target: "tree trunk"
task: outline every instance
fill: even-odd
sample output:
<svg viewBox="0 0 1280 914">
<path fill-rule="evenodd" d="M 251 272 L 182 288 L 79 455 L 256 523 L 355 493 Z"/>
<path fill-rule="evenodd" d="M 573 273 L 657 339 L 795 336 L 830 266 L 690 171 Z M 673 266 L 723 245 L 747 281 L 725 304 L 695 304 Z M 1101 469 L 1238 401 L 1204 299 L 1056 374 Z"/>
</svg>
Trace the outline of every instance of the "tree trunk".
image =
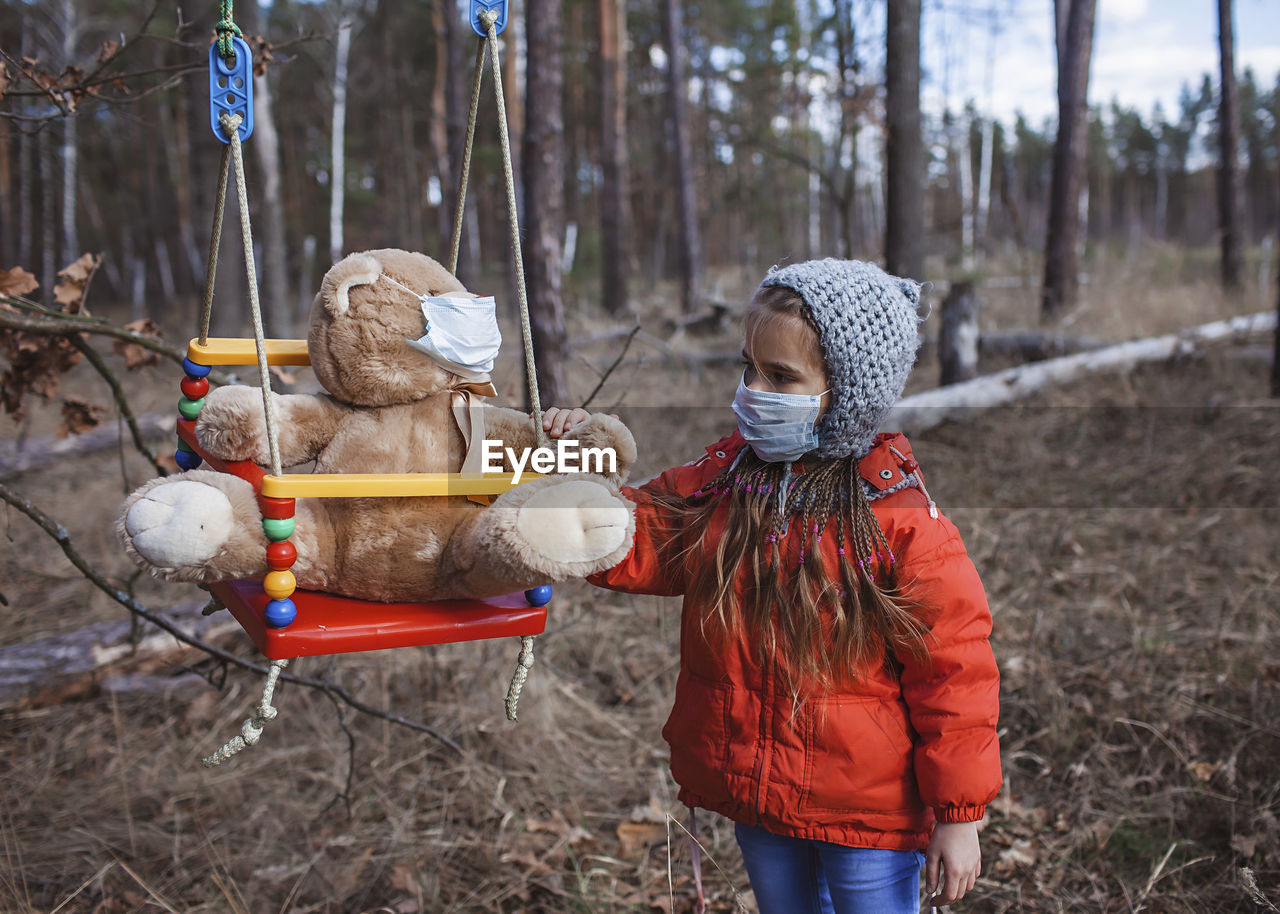
<svg viewBox="0 0 1280 914">
<path fill-rule="evenodd" d="M 477 281 L 476 262 L 478 258 L 478 229 L 476 222 L 475 193 L 469 193 L 463 214 L 456 213 L 460 169 L 464 148 L 472 82 L 470 75 L 477 39 L 455 0 L 448 0 L 441 4 L 442 14 L 438 26 L 446 57 L 446 69 L 436 74 L 442 79 L 447 143 L 449 154 L 447 160 L 448 168 L 440 164 L 444 208 L 448 216 L 444 237 L 447 245 L 452 238 L 453 224 L 462 217 L 462 232 L 456 275 L 465 284 Z"/>
<path fill-rule="evenodd" d="M 239 337 L 247 323 L 250 310 L 238 195 L 235 187 L 234 164 L 231 164 L 215 274 L 216 283 L 211 316 L 211 335 L 218 337 Z"/>
<path fill-rule="evenodd" d="M 436 207 L 437 215 L 437 232 L 440 242 L 437 249 L 443 253 L 437 259 L 447 264 L 452 228 L 451 214 L 456 196 L 456 178 L 452 161 L 449 128 L 450 107 L 447 100 L 451 80 L 450 55 L 457 53 L 448 47 L 452 32 L 447 26 L 449 11 L 446 4 L 432 3 L 429 8 L 436 41 L 430 100 L 429 139 L 435 184 L 439 194 L 439 203 Z"/>
<path fill-rule="evenodd" d="M 12 240 L 16 235 L 12 202 L 13 176 L 10 130 L 8 120 L 0 120 L 0 263 L 14 264 L 15 250 Z"/>
<path fill-rule="evenodd" d="M 974 285 L 969 281 L 960 281 L 952 286 L 942 303 L 941 327 L 939 337 L 940 385 L 947 385 L 972 379 L 978 375 L 979 326 L 979 303 Z"/>
<path fill-rule="evenodd" d="M 1059 125 L 1054 149 L 1046 243 L 1044 281 L 1041 300 L 1043 318 L 1049 319 L 1074 302 L 1077 296 L 1079 264 L 1077 243 L 1080 233 L 1080 190 L 1083 179 L 1087 139 L 1087 91 L 1096 0 L 1055 0 L 1055 11 L 1059 25 L 1058 68 Z M 1065 13 L 1066 29 L 1061 28 Z"/>
<path fill-rule="evenodd" d="M 253 144 L 262 178 L 256 211 L 259 216 L 260 238 L 263 248 L 262 264 L 263 282 L 263 316 L 269 336 L 288 338 L 293 336 L 293 307 L 289 289 L 285 224 L 285 206 L 282 196 L 280 142 L 274 110 L 269 70 L 254 76 L 255 120 Z M 255 31 L 266 31 L 261 15 L 260 0 L 244 5 L 251 8 Z"/>
<path fill-rule="evenodd" d="M 855 107 L 858 87 L 857 83 L 855 39 L 853 20 L 852 0 L 834 0 L 834 30 L 836 38 L 838 87 L 840 110 L 840 138 L 835 152 L 832 172 L 840 183 L 841 192 L 835 201 L 841 244 L 840 254 L 844 257 L 854 257 L 856 249 L 856 215 L 855 202 L 856 192 L 858 115 Z M 848 159 L 849 168 L 843 169 L 843 162 Z"/>
<path fill-rule="evenodd" d="M 1234 46 L 1232 0 L 1218 0 L 1219 36 L 1221 75 L 1219 118 L 1220 160 L 1218 175 L 1218 201 L 1221 248 L 1221 276 L 1224 289 L 1237 292 L 1242 285 L 1243 205 L 1243 176 L 1239 162 L 1240 114 L 1234 64 Z"/>
<path fill-rule="evenodd" d="M 537 377 L 542 404 L 570 404 L 566 373 L 566 334 L 562 287 L 564 220 L 563 182 L 564 178 L 562 11 L 562 0 L 529 0 L 526 8 L 528 60 L 526 90 L 527 126 L 524 135 L 523 169 L 525 206 L 524 260 L 534 345 L 537 357 Z"/>
<path fill-rule="evenodd" d="M 627 162 L 626 71 L 626 0 L 598 0 L 600 55 L 602 185 L 600 203 L 602 243 L 602 299 L 607 310 L 615 316 L 628 311 L 628 284 L 630 261 L 630 229 Z"/>
<path fill-rule="evenodd" d="M 667 56 L 667 85 L 668 121 L 674 146 L 674 181 L 677 189 L 678 235 L 682 306 L 687 314 L 697 310 L 700 302 L 702 279 L 702 257 L 693 171 L 690 129 L 687 111 L 686 53 L 684 43 L 681 0 L 662 0 L 662 20 L 664 44 Z"/>
<path fill-rule="evenodd" d="M 57 200 L 53 158 L 56 154 L 54 149 L 52 131 L 41 131 L 37 151 L 39 166 L 41 205 L 41 267 L 40 280 L 45 303 L 51 307 L 55 306 L 53 291 L 57 271 L 60 267 L 57 257 Z"/>
<path fill-rule="evenodd" d="M 68 263 L 79 255 L 79 243 L 76 223 L 78 151 L 77 144 L 77 116 L 70 116 L 63 119 L 63 133 L 61 154 L 62 164 L 62 259 Z M 64 66 L 70 66 L 74 63 L 75 41 L 79 29 L 76 6 L 72 0 L 62 0 L 61 10 L 62 28 L 62 57 Z"/>
<path fill-rule="evenodd" d="M 919 278 L 924 275 L 924 163 L 921 118 L 919 101 L 921 0 L 888 0 L 886 42 L 886 164 L 887 192 L 885 222 L 885 251 L 887 271 L 893 274 Z"/>
<path fill-rule="evenodd" d="M 1277 294 L 1277 326 L 1274 338 L 1274 347 L 1271 371 L 1270 388 L 1272 397 L 1280 397 L 1280 295 Z M 1278 265 L 1276 273 L 1277 277 L 1277 291 L 1280 293 L 1280 265 Z M 1280 256 L 1280 243 L 1277 247 L 1278 256 Z M 1276 211 L 1280 216 L 1280 207 Z M 1278 237 L 1280 237 L 1280 231 L 1278 231 Z"/>
<path fill-rule="evenodd" d="M 165 139 L 166 153 L 163 157 L 174 191 L 175 214 L 181 255 L 190 288 L 198 290 L 205 267 L 193 223 L 189 137 L 187 126 L 188 113 L 185 93 L 175 93 L 176 113 L 170 109 L 168 99 L 162 98 L 159 105 L 161 134 Z"/>
<path fill-rule="evenodd" d="M 969 274 L 974 268 L 974 190 L 973 183 L 971 137 L 972 121 L 967 108 L 964 115 L 958 119 L 961 138 L 957 152 L 958 162 L 958 172 L 961 208 L 961 256 L 962 270 Z"/>
<path fill-rule="evenodd" d="M 340 0 L 338 9 L 339 19 L 334 72 L 331 141 L 331 167 L 330 171 L 331 193 L 329 227 L 329 249 L 331 262 L 335 263 L 341 259 L 344 248 L 343 222 L 345 198 L 345 146 L 344 141 L 347 100 L 348 60 L 350 51 L 352 19 L 343 8 Z"/>
</svg>

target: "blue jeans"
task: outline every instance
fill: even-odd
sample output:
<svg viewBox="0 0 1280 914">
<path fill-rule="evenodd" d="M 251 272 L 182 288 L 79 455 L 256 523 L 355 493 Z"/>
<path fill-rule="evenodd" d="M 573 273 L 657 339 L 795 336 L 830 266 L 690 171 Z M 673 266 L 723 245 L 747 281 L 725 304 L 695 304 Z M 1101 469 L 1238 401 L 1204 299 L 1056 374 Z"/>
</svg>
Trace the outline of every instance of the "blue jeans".
<svg viewBox="0 0 1280 914">
<path fill-rule="evenodd" d="M 920 907 L 920 875 L 925 856 L 917 851 L 902 851 L 849 847 L 825 842 L 776 835 L 761 828 L 736 823 L 735 833 L 761 914 L 917 914 Z"/>
</svg>

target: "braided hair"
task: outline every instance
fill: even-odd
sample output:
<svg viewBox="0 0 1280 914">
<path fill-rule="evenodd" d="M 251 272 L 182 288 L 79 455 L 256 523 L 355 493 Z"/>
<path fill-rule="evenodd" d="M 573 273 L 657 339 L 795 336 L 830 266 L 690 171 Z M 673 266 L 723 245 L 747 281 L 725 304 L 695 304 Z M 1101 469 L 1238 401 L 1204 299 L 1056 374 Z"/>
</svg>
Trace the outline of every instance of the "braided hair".
<svg viewBox="0 0 1280 914">
<path fill-rule="evenodd" d="M 774 658 L 795 695 L 814 686 L 823 689 L 850 682 L 881 664 L 895 670 L 898 656 L 926 657 L 927 621 L 900 594 L 897 567 L 887 539 L 871 507 L 859 473 L 857 456 L 802 461 L 806 472 L 793 473 L 791 464 L 763 461 L 748 447 L 732 465 L 678 505 L 690 550 L 712 555 L 714 573 L 692 576 L 690 594 L 710 610 L 702 621 L 705 634 L 725 636 L 745 625 L 754 635 L 759 659 Z M 762 287 L 752 304 L 775 315 L 802 319 L 814 332 L 814 347 L 820 339 L 808 308 L 796 292 L 782 286 Z M 830 569 L 821 549 L 821 539 L 833 525 L 838 566 Z M 799 562 L 789 558 L 783 542 L 799 538 Z M 711 524 L 715 515 L 723 515 L 723 523 Z"/>
</svg>

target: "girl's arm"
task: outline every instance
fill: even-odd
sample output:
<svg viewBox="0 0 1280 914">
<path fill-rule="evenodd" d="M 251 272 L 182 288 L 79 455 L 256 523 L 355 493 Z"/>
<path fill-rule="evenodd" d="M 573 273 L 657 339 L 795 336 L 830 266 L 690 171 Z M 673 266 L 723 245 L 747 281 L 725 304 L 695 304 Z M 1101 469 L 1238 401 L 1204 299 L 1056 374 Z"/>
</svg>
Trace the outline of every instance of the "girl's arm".
<svg viewBox="0 0 1280 914">
<path fill-rule="evenodd" d="M 932 807 L 939 823 L 977 822 L 984 817 L 986 805 L 998 794 L 1002 781 L 997 733 L 999 676 L 989 639 L 992 620 L 983 586 L 954 525 L 944 517 L 929 523 L 929 532 L 916 531 L 928 543 L 912 543 L 926 551 L 907 556 L 899 573 L 902 596 L 919 604 L 932 627 L 926 639 L 930 657 L 921 662 L 906 655 L 898 658 L 903 665 L 901 687 L 917 737 L 913 765 L 923 801 Z"/>
<path fill-rule="evenodd" d="M 686 588 L 683 564 L 676 553 L 678 549 L 678 520 L 668 506 L 670 500 L 676 496 L 674 475 L 683 468 L 675 468 L 639 487 L 621 487 L 621 494 L 635 503 L 635 534 L 633 548 L 619 564 L 608 570 L 589 576 L 587 580 L 596 586 L 625 592 L 664 595 L 681 595 Z M 543 426 L 551 438 L 558 438 L 586 420 L 590 414 L 581 409 L 569 410 L 551 407 L 544 411 Z"/>
</svg>

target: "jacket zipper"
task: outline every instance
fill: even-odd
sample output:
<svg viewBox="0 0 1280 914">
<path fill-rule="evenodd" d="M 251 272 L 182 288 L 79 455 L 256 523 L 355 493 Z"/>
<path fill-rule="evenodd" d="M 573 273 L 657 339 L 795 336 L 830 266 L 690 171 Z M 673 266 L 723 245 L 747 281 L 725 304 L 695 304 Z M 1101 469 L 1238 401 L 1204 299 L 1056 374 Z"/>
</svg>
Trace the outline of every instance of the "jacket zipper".
<svg viewBox="0 0 1280 914">
<path fill-rule="evenodd" d="M 767 795 L 765 784 L 769 774 L 772 752 L 771 746 L 772 698 L 773 690 L 772 686 L 774 658 L 770 655 L 765 657 L 761 668 L 762 686 L 760 697 L 761 709 L 758 736 L 758 752 L 753 781 L 752 805 L 758 825 L 762 818 L 763 808 Z"/>
</svg>

